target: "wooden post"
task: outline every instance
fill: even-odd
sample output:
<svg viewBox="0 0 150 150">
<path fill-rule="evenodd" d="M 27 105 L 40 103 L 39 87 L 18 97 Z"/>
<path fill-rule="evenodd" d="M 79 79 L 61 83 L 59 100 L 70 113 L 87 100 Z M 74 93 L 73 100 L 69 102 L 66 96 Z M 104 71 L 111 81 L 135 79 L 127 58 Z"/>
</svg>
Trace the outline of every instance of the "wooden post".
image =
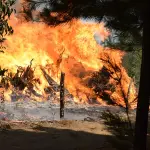
<svg viewBox="0 0 150 150">
<path fill-rule="evenodd" d="M 0 103 L 4 103 L 4 89 L 0 84 Z"/>
<path fill-rule="evenodd" d="M 60 83 L 60 118 L 64 118 L 64 83 L 65 77 L 65 73 L 61 72 Z"/>
</svg>

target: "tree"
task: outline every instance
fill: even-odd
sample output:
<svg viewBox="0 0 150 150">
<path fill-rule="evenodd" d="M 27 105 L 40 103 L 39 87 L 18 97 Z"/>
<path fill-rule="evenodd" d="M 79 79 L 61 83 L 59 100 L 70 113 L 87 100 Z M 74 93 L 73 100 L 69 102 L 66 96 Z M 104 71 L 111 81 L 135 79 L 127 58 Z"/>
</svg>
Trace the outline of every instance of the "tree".
<svg viewBox="0 0 150 150">
<path fill-rule="evenodd" d="M 142 12 L 143 22 L 143 35 L 142 54 L 142 59 L 141 70 L 140 83 L 138 99 L 137 110 L 136 116 L 135 133 L 135 142 L 134 149 L 137 150 L 146 150 L 147 131 L 148 120 L 149 102 L 149 96 L 150 96 L 149 92 L 148 87 L 150 84 L 150 70 L 147 70 L 147 68 L 149 68 L 150 61 L 148 51 L 150 44 L 148 38 L 148 37 L 150 33 L 150 23 L 148 22 L 149 18 L 148 13 L 150 13 L 150 11 L 148 6 L 145 2 L 145 7 L 143 13 Z M 148 4 L 148 0 L 147 3 Z"/>
<path fill-rule="evenodd" d="M 2 46 L 2 43 L 6 40 L 5 37 L 5 36 L 13 33 L 13 29 L 12 28 L 8 23 L 8 19 L 10 19 L 11 14 L 16 10 L 12 8 L 12 6 L 15 2 L 15 0 L 1 0 L 0 3 L 0 49 L 1 49 L 5 48 Z M 0 52 L 3 52 L 3 50 L 0 50 Z"/>
<path fill-rule="evenodd" d="M 15 2 L 15 0 L 1 0 L 0 3 L 0 52 L 5 52 L 2 50 L 6 48 L 1 44 L 6 40 L 5 36 L 13 33 L 13 29 L 12 28 L 8 23 L 8 19 L 10 19 L 11 14 L 16 10 L 12 8 L 12 6 Z M 8 69 L 1 69 L 1 66 L 0 69 L 0 77 L 2 77 L 2 79 L 4 75 L 7 70 Z"/>
<path fill-rule="evenodd" d="M 63 0 L 59 1 L 55 0 L 44 1 L 40 0 L 36 1 L 32 0 L 26 0 L 27 2 L 25 8 L 26 12 L 30 12 L 31 8 L 33 11 L 37 7 L 46 2 L 46 4 L 43 10 L 39 13 L 40 15 L 41 21 L 43 21 L 49 25 L 57 25 L 61 23 L 69 21 L 74 18 L 78 18 L 85 17 L 85 18 L 94 17 L 98 21 L 102 21 L 102 19 L 105 21 L 107 26 L 112 29 L 126 33 L 130 33 L 137 41 L 141 41 L 139 37 L 143 38 L 143 42 L 138 44 L 142 45 L 142 58 L 141 73 L 139 89 L 136 120 L 135 131 L 135 135 L 134 150 L 146 150 L 146 146 L 147 128 L 148 121 L 149 99 L 149 95 L 148 87 L 150 84 L 150 71 L 148 70 L 150 62 L 148 51 L 149 51 L 150 43 L 148 40 L 148 36 L 150 35 L 150 24 L 148 23 L 149 17 L 148 15 L 150 10 L 148 3 L 148 0 L 137 0 L 139 1 L 131 0 L 102 0 L 98 1 L 88 0 L 84 0 L 80 1 L 76 0 Z"/>
<path fill-rule="evenodd" d="M 129 76 L 134 79 L 135 84 L 138 90 L 139 86 L 140 78 L 140 74 L 141 63 L 142 55 L 142 50 L 137 51 L 129 52 L 126 54 L 125 55 L 123 59 L 123 66 L 125 67 L 127 71 Z"/>
<path fill-rule="evenodd" d="M 129 76 L 134 79 L 135 83 L 137 88 L 139 88 L 140 74 L 141 61 L 142 55 L 142 36 L 138 37 L 138 41 L 136 36 L 129 34 L 131 33 L 119 32 L 112 32 L 112 34 L 108 39 L 100 43 L 105 47 L 110 47 L 114 49 L 118 49 L 122 50 L 126 52 L 123 58 L 123 65 L 126 69 L 128 73 Z"/>
<path fill-rule="evenodd" d="M 8 19 L 10 19 L 11 14 L 16 10 L 12 8 L 12 6 L 15 2 L 15 0 L 1 0 L 0 3 L 0 52 L 4 52 L 3 50 L 6 48 L 1 44 L 6 40 L 5 36 L 13 33 L 13 29 L 12 28 L 8 23 Z M 6 71 L 7 73 L 7 69 L 1 69 L 1 66 L 0 69 L 0 77 L 2 77 L 2 80 L 5 73 Z"/>
</svg>

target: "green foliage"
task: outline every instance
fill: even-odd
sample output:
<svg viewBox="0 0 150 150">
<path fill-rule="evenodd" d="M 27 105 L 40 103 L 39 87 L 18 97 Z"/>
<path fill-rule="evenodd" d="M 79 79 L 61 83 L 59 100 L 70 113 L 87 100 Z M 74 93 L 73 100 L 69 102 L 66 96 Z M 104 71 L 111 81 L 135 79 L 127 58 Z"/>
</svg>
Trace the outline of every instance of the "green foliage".
<svg viewBox="0 0 150 150">
<path fill-rule="evenodd" d="M 128 52 L 138 51 L 141 50 L 142 44 L 142 34 L 141 30 L 135 31 L 137 32 L 122 31 L 112 30 L 112 35 L 106 40 L 101 44 L 106 47 L 110 47 L 114 49 L 118 49 Z"/>
<path fill-rule="evenodd" d="M 12 8 L 12 6 L 15 2 L 15 0 L 1 0 L 0 3 L 0 43 L 1 47 L 0 45 L 0 52 L 3 52 L 3 50 L 1 50 L 1 49 L 5 48 L 2 46 L 2 43 L 6 40 L 5 36 L 13 33 L 13 31 L 12 27 L 8 24 L 8 19 L 9 21 L 11 14 L 16 10 Z"/>
<path fill-rule="evenodd" d="M 106 21 L 108 27 L 111 27 L 118 30 L 129 31 L 136 30 L 140 28 L 142 28 L 142 23 L 140 15 L 140 10 L 143 5 L 142 6 L 140 2 L 134 2 L 133 4 L 132 0 L 125 1 L 117 0 L 110 0 L 112 1 L 102 0 L 97 1 L 89 0 L 84 0 L 80 1 L 76 0 L 63 0 L 59 1 L 55 0 L 50 0 L 46 1 L 40 0 L 25 0 L 24 5 L 26 11 L 24 12 L 28 17 L 26 18 L 31 18 L 32 20 L 32 16 L 28 12 L 34 11 L 41 6 L 42 6 L 43 10 L 42 9 L 39 13 L 44 22 L 50 25 L 57 25 L 61 23 L 70 21 L 75 18 L 96 18 L 94 19 L 100 22 L 100 21 L 105 20 L 105 23 Z M 51 12 L 57 12 L 57 16 L 50 15 Z M 59 19 L 63 17 L 63 19 Z"/>
<path fill-rule="evenodd" d="M 129 33 L 128 31 L 124 32 L 113 31 L 112 35 L 104 42 L 102 43 L 104 47 L 109 47 L 115 49 L 119 49 L 125 51 L 126 53 L 123 59 L 123 65 L 127 71 L 130 77 L 135 79 L 135 82 L 137 87 L 139 86 L 140 76 L 140 71 L 142 55 L 142 34 L 139 29 L 139 31 L 135 33 Z"/>
<path fill-rule="evenodd" d="M 136 86 L 137 86 L 137 88 L 139 87 L 140 77 L 141 60 L 142 58 L 142 50 L 137 50 L 139 51 L 134 51 L 126 54 L 123 59 L 123 65 L 126 69 L 127 71 L 129 76 L 133 78 L 134 78 Z"/>
</svg>

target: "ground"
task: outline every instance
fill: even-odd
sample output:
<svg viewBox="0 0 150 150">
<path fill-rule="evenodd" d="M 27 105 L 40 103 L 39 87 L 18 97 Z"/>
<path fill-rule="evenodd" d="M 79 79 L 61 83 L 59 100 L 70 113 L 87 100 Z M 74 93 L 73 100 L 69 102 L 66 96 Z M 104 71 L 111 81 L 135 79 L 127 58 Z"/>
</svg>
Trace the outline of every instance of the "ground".
<svg viewBox="0 0 150 150">
<path fill-rule="evenodd" d="M 62 120 L 59 119 L 59 108 L 51 108 L 47 107 L 47 104 L 37 106 L 37 103 L 35 106 L 23 105 L 17 105 L 17 107 L 7 104 L 3 110 L 5 113 L 5 117 L 0 119 L 0 149 L 3 150 L 131 150 L 132 144 L 127 141 L 118 139 L 109 132 L 103 122 L 99 117 L 100 113 L 105 110 L 109 108 L 111 110 L 115 112 L 122 113 L 117 107 L 95 107 L 81 108 L 75 107 L 66 109 L 65 114 L 66 119 Z M 150 138 L 148 134 L 148 144 L 150 148 Z M 53 119 L 50 121 L 45 121 L 49 119 Z M 148 132 L 150 135 L 150 127 Z M 53 113 L 53 112 L 55 112 L 55 117 Z M 0 115 L 3 116 L 3 113 Z M 72 118 L 72 120 L 68 119 Z"/>
<path fill-rule="evenodd" d="M 132 150 L 128 147 L 131 147 L 131 143 L 127 141 L 122 141 L 118 139 L 115 138 L 111 133 L 107 131 L 105 125 L 99 122 L 80 121 L 62 120 L 63 121 L 35 122 L 23 122 L 1 121 L 0 124 L 0 144 L 1 150 Z"/>
<path fill-rule="evenodd" d="M 74 121 L 64 120 L 62 121 L 40 122 L 35 123 L 27 122 L 1 122 L 1 126 L 0 143 L 1 150 L 114 150 L 111 145 L 107 142 L 107 138 L 113 135 L 104 129 L 104 125 L 101 124 L 97 122 L 79 121 Z"/>
</svg>

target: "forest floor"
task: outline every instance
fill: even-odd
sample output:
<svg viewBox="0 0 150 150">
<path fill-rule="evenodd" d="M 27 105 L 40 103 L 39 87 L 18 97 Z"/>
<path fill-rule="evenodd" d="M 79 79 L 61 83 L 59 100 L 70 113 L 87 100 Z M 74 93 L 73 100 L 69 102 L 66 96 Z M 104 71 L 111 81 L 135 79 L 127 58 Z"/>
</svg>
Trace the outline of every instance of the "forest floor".
<svg viewBox="0 0 150 150">
<path fill-rule="evenodd" d="M 1 123 L 2 129 L 0 135 L 0 144 L 1 150 L 110 150 L 109 147 L 113 150 L 111 145 L 107 142 L 107 138 L 113 135 L 106 130 L 105 130 L 103 125 L 99 123 L 95 122 L 81 121 L 73 121 L 61 120 L 63 121 L 37 122 L 14 122 L 16 123 L 10 122 L 5 122 Z"/>
<path fill-rule="evenodd" d="M 131 150 L 127 148 L 131 146 L 132 145 L 128 141 L 124 141 L 120 140 L 115 137 L 109 132 L 108 132 L 103 123 L 92 121 L 91 122 L 78 120 L 79 121 L 63 120 L 61 121 L 51 121 L 45 122 L 47 121 L 39 122 L 25 122 L 19 121 L 15 122 L 9 121 L 1 121 L 0 124 L 0 146 L 1 150 Z M 150 144 L 150 137 L 148 137 L 149 142 Z"/>
<path fill-rule="evenodd" d="M 108 109 L 112 111 L 120 113 L 120 109 L 116 107 L 105 107 L 107 106 L 91 107 L 70 107 L 66 108 L 65 113 L 65 119 L 60 121 L 59 116 L 59 111 L 58 107 L 47 107 L 47 104 L 37 104 L 33 105 L 29 104 L 18 104 L 12 105 L 6 104 L 4 110 L 6 119 L 2 118 L 0 120 L 0 149 L 3 150 L 132 150 L 127 147 L 131 147 L 131 143 L 127 141 L 118 139 L 110 132 L 107 129 L 103 122 L 99 117 L 100 113 L 105 110 Z M 150 126 L 148 132 L 149 133 L 148 137 L 148 141 L 149 149 L 150 150 Z M 133 113 L 135 116 L 135 111 Z"/>
</svg>

